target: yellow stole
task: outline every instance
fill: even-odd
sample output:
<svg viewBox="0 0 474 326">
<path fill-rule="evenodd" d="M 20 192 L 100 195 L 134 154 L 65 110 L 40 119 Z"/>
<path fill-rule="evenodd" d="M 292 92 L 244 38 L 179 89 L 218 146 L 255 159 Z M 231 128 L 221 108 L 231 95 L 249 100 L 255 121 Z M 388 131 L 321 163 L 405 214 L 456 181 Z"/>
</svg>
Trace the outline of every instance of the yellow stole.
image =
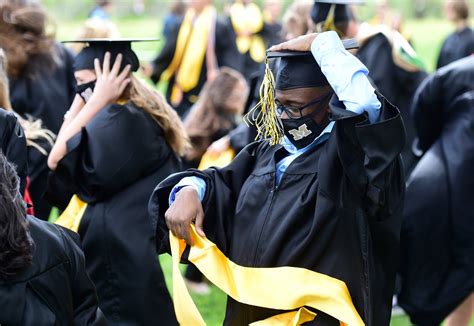
<svg viewBox="0 0 474 326">
<path fill-rule="evenodd" d="M 216 15 L 216 11 L 214 7 L 208 5 L 198 16 L 194 9 L 188 9 L 179 30 L 178 34 L 177 43 L 174 56 L 169 66 L 163 73 L 161 79 L 167 81 L 174 75 L 176 76 L 174 84 L 171 93 L 171 101 L 174 106 L 178 105 L 182 100 L 183 93 L 188 92 L 197 86 L 204 61 L 210 38 L 215 37 L 210 35 L 214 30 Z"/>
<path fill-rule="evenodd" d="M 188 260 L 196 266 L 206 277 L 210 281 L 235 300 L 244 304 L 280 310 L 295 310 L 251 324 L 255 326 L 290 325 L 299 325 L 305 322 L 311 321 L 317 316 L 314 312 L 307 310 L 305 306 L 317 309 L 339 320 L 341 325 L 360 326 L 364 324 L 353 304 L 349 292 L 345 283 L 332 277 L 302 268 L 288 267 L 262 268 L 255 268 L 239 266 L 231 261 L 209 240 L 201 237 L 197 234 L 193 225 L 191 225 L 191 235 L 195 243 L 190 249 Z M 186 247 L 185 241 L 177 239 L 171 232 L 169 233 L 172 257 L 173 271 L 173 298 L 175 311 L 180 325 L 191 326 L 200 326 L 205 324 L 187 289 L 179 269 L 180 259 Z"/>
<path fill-rule="evenodd" d="M 67 207 L 55 222 L 55 223 L 71 230 L 77 233 L 82 218 L 85 211 L 87 207 L 87 203 L 83 202 L 76 194 L 71 199 Z"/>
<path fill-rule="evenodd" d="M 231 147 L 223 152 L 217 155 L 215 155 L 210 152 L 206 151 L 204 155 L 202 156 L 198 169 L 200 170 L 204 170 L 210 167 L 223 167 L 228 165 L 232 161 L 235 156 L 235 152 Z"/>
<path fill-rule="evenodd" d="M 252 3 L 245 6 L 240 2 L 235 2 L 230 9 L 230 17 L 234 30 L 236 31 L 237 37 L 236 43 L 240 53 L 244 54 L 248 52 L 253 60 L 261 64 L 265 58 L 265 45 L 262 37 L 255 34 L 261 31 L 264 25 L 264 21 L 260 9 L 256 4 Z"/>
</svg>

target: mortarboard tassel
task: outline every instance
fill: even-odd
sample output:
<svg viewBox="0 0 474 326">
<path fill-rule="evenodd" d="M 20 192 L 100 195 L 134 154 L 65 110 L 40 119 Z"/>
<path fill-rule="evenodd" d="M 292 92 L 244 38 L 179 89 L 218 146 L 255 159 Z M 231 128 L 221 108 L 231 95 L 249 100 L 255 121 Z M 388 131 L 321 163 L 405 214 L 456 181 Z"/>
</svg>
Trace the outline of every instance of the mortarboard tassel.
<svg viewBox="0 0 474 326">
<path fill-rule="evenodd" d="M 265 139 L 269 139 L 271 145 L 279 144 L 284 134 L 283 131 L 283 126 L 275 108 L 275 79 L 269 65 L 268 58 L 265 59 L 265 69 L 264 78 L 260 90 L 260 102 L 254 107 L 244 116 L 244 120 L 247 125 L 255 125 L 257 132 L 256 140 Z"/>
</svg>

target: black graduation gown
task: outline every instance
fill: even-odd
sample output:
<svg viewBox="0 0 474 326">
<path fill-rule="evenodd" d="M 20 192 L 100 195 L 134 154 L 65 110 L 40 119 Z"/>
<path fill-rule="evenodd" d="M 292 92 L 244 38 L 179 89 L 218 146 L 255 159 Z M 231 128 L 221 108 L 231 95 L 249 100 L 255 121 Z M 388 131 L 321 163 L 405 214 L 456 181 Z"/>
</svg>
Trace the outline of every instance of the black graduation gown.
<svg viewBox="0 0 474 326">
<path fill-rule="evenodd" d="M 85 270 L 84 255 L 80 247 L 79 238 L 76 234 L 59 226 L 42 221 L 32 216 L 28 216 L 31 238 L 33 245 L 33 257 L 32 264 L 15 276 L 7 280 L 0 281 L 0 324 L 4 326 L 33 325 L 107 325 L 107 321 L 98 307 L 98 300 L 93 284 Z"/>
<path fill-rule="evenodd" d="M 52 146 L 45 138 L 39 138 L 34 142 L 46 151 L 47 155 L 46 155 L 33 146 L 28 146 L 27 150 L 28 156 L 28 167 L 29 185 L 28 189 L 33 203 L 35 216 L 43 220 L 48 220 L 52 205 L 43 197 L 47 184 L 49 169 L 47 165 L 47 158 Z"/>
<path fill-rule="evenodd" d="M 280 43 L 284 41 L 281 34 L 282 28 L 282 24 L 279 22 L 275 22 L 273 23 L 265 23 L 262 32 L 265 42 L 267 48 Z"/>
<path fill-rule="evenodd" d="M 396 65 L 393 60 L 392 53 L 392 47 L 387 39 L 385 35 L 379 33 L 368 40 L 361 46 L 357 53 L 357 57 L 365 64 L 369 71 L 369 76 L 377 90 L 399 109 L 403 119 L 406 130 L 407 141 L 404 148 L 402 155 L 405 167 L 405 171 L 408 176 L 417 160 L 412 151 L 412 144 L 415 137 L 415 133 L 412 118 L 409 113 L 412 99 L 417 88 L 427 75 L 425 71 L 413 72 L 409 72 Z"/>
<path fill-rule="evenodd" d="M 410 316 L 413 323 L 420 325 L 439 325 L 474 289 L 474 197 L 473 193 L 474 179 L 472 172 L 474 159 L 474 57 L 464 59 L 443 68 L 421 86 L 417 93 L 414 110 L 416 124 L 424 127 L 417 129 L 421 149 L 426 152 L 413 171 L 407 185 L 407 198 L 412 199 L 406 201 L 402 231 L 401 271 L 402 287 L 398 298 L 400 304 Z M 462 85 L 469 77 L 471 90 L 455 97 L 450 97 L 462 89 Z"/>
<path fill-rule="evenodd" d="M 275 163 L 287 154 L 281 145 L 271 146 L 265 141 L 252 143 L 240 152 L 229 166 L 220 169 L 212 168 L 204 171 L 192 170 L 171 176 L 156 188 L 150 203 L 150 213 L 157 223 L 157 238 L 162 240 L 158 251 L 168 250 L 168 233 L 164 219 L 170 189 L 183 177 L 193 175 L 203 178 L 207 184 L 203 205 L 205 213 L 204 228 L 206 235 L 233 261 L 243 266 L 264 267 L 286 266 L 303 267 L 344 281 L 348 287 L 355 307 L 367 325 L 389 325 L 392 299 L 399 246 L 399 231 L 405 184 L 401 162 L 399 156 L 404 143 L 404 129 L 398 110 L 380 97 L 383 104 L 380 122 L 371 125 L 364 122 L 366 117 L 332 106 L 332 117 L 337 122 L 327 142 L 299 156 L 286 170 L 279 185 L 275 187 Z M 244 305 L 228 299 L 225 325 L 243 325 L 275 315 L 278 311 Z M 313 325 L 340 325 L 337 321 L 319 311 Z"/>
<path fill-rule="evenodd" d="M 468 27 L 460 31 L 457 31 L 449 35 L 444 42 L 440 51 L 437 63 L 437 67 L 438 69 L 460 59 L 470 55 L 474 53 L 474 30 Z"/>
<path fill-rule="evenodd" d="M 226 66 L 241 71 L 242 67 L 242 62 L 241 55 L 238 51 L 235 41 L 236 38 L 233 30 L 222 18 L 217 18 L 215 30 L 215 53 L 218 67 Z M 160 53 L 153 61 L 153 73 L 151 78 L 154 83 L 158 82 L 163 72 L 167 69 L 173 58 L 176 50 L 178 34 L 182 21 L 173 28 Z M 198 96 L 207 79 L 207 60 L 205 56 L 198 83 L 196 87 L 190 91 L 183 94 L 183 99 L 180 105 L 175 108 L 181 117 L 185 116 L 188 111 L 195 102 L 194 98 Z M 175 76 L 172 76 L 169 81 L 166 96 L 169 103 L 170 101 L 171 91 L 175 81 Z"/>
<path fill-rule="evenodd" d="M 179 160 L 166 142 L 161 127 L 144 111 L 129 103 L 125 105 L 113 104 L 101 110 L 83 130 L 68 141 L 68 153 L 59 163 L 53 178 L 59 178 L 73 185 L 75 192 L 88 206 L 83 216 L 79 229 L 87 262 L 87 270 L 96 286 L 99 298 L 100 306 L 110 323 L 117 325 L 172 325 L 176 323 L 173 307 L 155 251 L 155 235 L 147 211 L 148 199 L 156 184 L 172 173 L 178 171 Z"/>
<path fill-rule="evenodd" d="M 17 118 L 13 112 L 9 112 L 1 108 L 0 109 L 0 140 L 1 150 L 8 160 L 15 165 L 17 173 L 20 179 L 20 191 L 23 196 L 25 192 L 26 180 L 28 171 L 26 139 L 24 132 L 19 123 Z"/>
<path fill-rule="evenodd" d="M 69 108 L 75 96 L 75 82 L 73 68 L 73 54 L 62 45 L 58 43 L 55 48 L 58 56 L 58 67 L 52 71 L 39 68 L 36 77 L 31 77 L 21 76 L 17 78 L 9 77 L 10 81 L 10 97 L 12 106 L 15 112 L 23 116 L 29 115 L 42 120 L 45 127 L 57 134 L 62 124 L 64 115 Z"/>
</svg>

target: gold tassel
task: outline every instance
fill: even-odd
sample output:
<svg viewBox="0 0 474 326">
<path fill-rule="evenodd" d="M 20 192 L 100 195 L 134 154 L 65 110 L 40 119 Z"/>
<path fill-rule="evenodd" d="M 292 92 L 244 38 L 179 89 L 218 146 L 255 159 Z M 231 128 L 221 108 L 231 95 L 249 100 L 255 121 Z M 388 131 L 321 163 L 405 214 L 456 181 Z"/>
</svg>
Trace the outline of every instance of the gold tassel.
<svg viewBox="0 0 474 326">
<path fill-rule="evenodd" d="M 328 31 L 333 31 L 337 32 L 337 33 L 341 39 L 345 37 L 344 33 L 337 28 L 335 24 L 335 14 L 336 4 L 332 4 L 329 11 L 325 21 L 320 23 L 316 26 L 317 31 L 320 33 Z"/>
<path fill-rule="evenodd" d="M 263 81 L 260 90 L 260 102 L 248 112 L 244 117 L 244 122 L 248 125 L 255 125 L 257 132 L 256 140 L 265 139 L 269 139 L 271 145 L 279 144 L 284 134 L 282 124 L 275 107 L 275 79 L 269 66 L 268 57 L 265 61 L 265 72 Z"/>
</svg>

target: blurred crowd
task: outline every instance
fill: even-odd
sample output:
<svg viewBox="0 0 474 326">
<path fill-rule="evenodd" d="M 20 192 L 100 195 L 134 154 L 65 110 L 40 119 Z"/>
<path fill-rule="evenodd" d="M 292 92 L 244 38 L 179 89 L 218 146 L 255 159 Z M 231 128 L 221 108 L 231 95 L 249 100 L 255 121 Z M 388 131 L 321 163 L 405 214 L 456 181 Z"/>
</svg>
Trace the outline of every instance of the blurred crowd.
<svg viewBox="0 0 474 326">
<path fill-rule="evenodd" d="M 271 46 L 308 34 L 336 31 L 340 38 L 357 40 L 358 48 L 350 51 L 368 68 L 371 85 L 401 112 L 407 137 L 402 153 L 407 188 L 400 241 L 400 262 L 393 307 L 402 307 L 416 325 L 429 325 L 468 326 L 474 311 L 474 232 L 474 178 L 470 173 L 474 159 L 474 32 L 470 25 L 469 0 L 445 0 L 444 16 L 453 26 L 453 31 L 444 41 L 433 73 L 428 73 L 413 44 L 411 31 L 404 26 L 401 14 L 386 1 L 378 1 L 376 16 L 364 23 L 357 18 L 358 1 L 329 1 L 295 0 L 283 12 L 281 0 L 265 0 L 261 6 L 252 0 L 227 1 L 222 14 L 213 5 L 212 0 L 172 1 L 163 20 L 162 38 L 164 45 L 152 62 L 140 62 L 118 50 L 129 69 L 141 77 L 124 77 L 118 84 L 103 86 L 108 72 L 114 69 L 113 61 L 106 69 L 104 60 L 85 68 L 94 73 L 92 78 L 81 70 L 79 57 L 97 40 L 122 38 L 112 19 L 114 4 L 112 0 L 98 0 L 78 34 L 69 36 L 74 43 L 60 43 L 56 40 L 51 19 L 45 7 L 36 1 L 4 0 L 0 2 L 0 190 L 0 283 L 0 325 L 99 324 L 135 325 L 173 324 L 165 318 L 160 322 L 152 321 L 157 311 L 165 315 L 172 310 L 161 269 L 155 258 L 156 246 L 147 211 L 148 200 L 155 186 L 169 175 L 187 169 L 203 169 L 212 165 L 226 165 L 246 146 L 255 140 L 259 130 L 243 118 L 260 102 L 265 68 L 277 64 L 267 60 L 266 51 Z M 185 277 L 190 290 L 202 295 L 210 293 L 209 285 L 196 267 L 189 265 Z M 91 103 L 113 104 L 107 110 L 83 111 Z M 60 212 L 58 223 L 74 231 L 50 223 L 56 211 Z M 163 95 L 150 85 L 159 84 L 166 87 Z M 143 11 L 144 3 L 137 0 L 136 11 Z M 128 109 L 114 110 L 114 105 Z"/>
</svg>

